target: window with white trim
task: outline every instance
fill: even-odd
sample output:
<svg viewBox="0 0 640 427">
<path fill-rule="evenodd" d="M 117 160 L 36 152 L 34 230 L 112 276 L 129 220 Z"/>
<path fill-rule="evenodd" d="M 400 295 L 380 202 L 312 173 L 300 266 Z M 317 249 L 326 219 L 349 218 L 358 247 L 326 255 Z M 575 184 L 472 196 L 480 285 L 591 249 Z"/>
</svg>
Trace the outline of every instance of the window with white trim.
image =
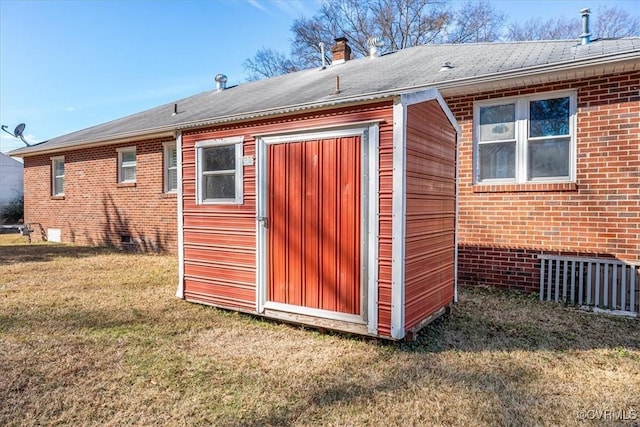
<svg viewBox="0 0 640 427">
<path fill-rule="evenodd" d="M 136 154 L 136 147 L 126 147 L 117 149 L 118 155 L 118 183 L 136 183 L 136 171 L 137 167 Z"/>
<path fill-rule="evenodd" d="M 197 183 L 197 200 L 198 204 L 216 203 L 243 204 L 243 137 L 234 137 L 196 142 Z"/>
<path fill-rule="evenodd" d="M 57 157 L 51 157 L 52 165 L 52 196 L 63 196 L 64 194 L 65 167 L 64 160 L 64 156 Z"/>
<path fill-rule="evenodd" d="M 176 142 L 166 143 L 164 146 L 164 190 L 166 193 L 177 192 L 177 151 Z"/>
<path fill-rule="evenodd" d="M 484 183 L 570 182 L 575 180 L 576 92 L 538 94 L 527 97 L 503 99 L 496 101 L 481 102 L 474 104 L 475 174 L 475 182 Z"/>
</svg>

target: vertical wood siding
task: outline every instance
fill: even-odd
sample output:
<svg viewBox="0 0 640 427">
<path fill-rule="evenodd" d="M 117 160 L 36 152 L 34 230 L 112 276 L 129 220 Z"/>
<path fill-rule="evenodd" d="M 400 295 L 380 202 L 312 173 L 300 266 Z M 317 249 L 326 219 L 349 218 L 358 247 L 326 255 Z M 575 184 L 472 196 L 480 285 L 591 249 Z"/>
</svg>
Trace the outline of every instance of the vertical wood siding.
<svg viewBox="0 0 640 427">
<path fill-rule="evenodd" d="M 268 299 L 272 301 L 351 314 L 360 314 L 361 308 L 360 241 L 361 202 L 361 137 L 345 137 L 318 141 L 310 141 L 270 145 L 268 149 L 269 262 Z"/>
<path fill-rule="evenodd" d="M 255 135 L 291 132 L 296 130 L 341 125 L 380 119 L 380 231 L 379 296 L 379 334 L 390 336 L 391 238 L 391 197 L 392 105 L 390 101 L 373 104 L 295 115 L 279 118 L 184 132 L 182 149 L 183 163 L 183 205 L 185 264 L 185 299 L 245 311 L 255 311 L 256 297 L 256 185 L 255 166 L 244 166 L 244 203 L 240 205 L 196 205 L 195 180 L 195 143 L 201 140 L 240 136 L 244 136 L 244 156 L 255 156 Z"/>
<path fill-rule="evenodd" d="M 454 293 L 455 208 L 455 164 L 456 134 L 454 129 L 436 101 L 409 106 L 407 115 L 406 158 L 406 210 L 405 295 L 405 328 L 410 329 L 422 320 L 453 301 Z"/>
</svg>

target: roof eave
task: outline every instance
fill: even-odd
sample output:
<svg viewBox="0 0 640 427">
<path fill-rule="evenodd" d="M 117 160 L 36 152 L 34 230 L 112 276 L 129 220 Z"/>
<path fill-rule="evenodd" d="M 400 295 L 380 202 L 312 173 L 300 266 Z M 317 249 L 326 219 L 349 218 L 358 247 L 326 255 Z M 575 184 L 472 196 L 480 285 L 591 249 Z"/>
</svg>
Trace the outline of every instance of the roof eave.
<svg viewBox="0 0 640 427">
<path fill-rule="evenodd" d="M 91 147 L 97 147 L 107 145 L 112 145 L 136 141 L 160 138 L 165 138 L 174 137 L 176 130 L 176 126 L 164 127 L 140 130 L 140 131 L 117 134 L 102 138 L 84 139 L 76 143 L 72 143 L 61 146 L 54 146 L 40 149 L 37 145 L 17 149 L 7 153 L 8 155 L 22 158 L 37 155 L 57 153 L 63 151 L 67 151 Z"/>
<path fill-rule="evenodd" d="M 578 71 L 585 73 L 590 70 L 597 72 L 633 63 L 633 69 L 640 68 L 640 57 L 636 50 L 612 55 L 593 57 L 556 63 L 551 65 L 547 64 L 516 70 L 509 70 L 499 73 L 481 75 L 435 83 L 425 84 L 340 98 L 328 99 L 250 112 L 203 119 L 166 126 L 113 135 L 101 138 L 80 141 L 76 144 L 67 144 L 61 147 L 53 147 L 40 149 L 36 146 L 20 148 L 7 154 L 16 157 L 23 157 L 78 149 L 90 146 L 110 145 L 138 140 L 173 136 L 177 131 L 234 122 L 239 122 L 312 110 L 383 100 L 414 91 L 435 87 L 445 96 L 461 95 L 513 85 L 532 84 L 538 80 L 569 71 Z"/>
<path fill-rule="evenodd" d="M 505 88 L 506 85 L 526 85 L 544 83 L 543 79 L 552 80 L 547 77 L 561 75 L 569 71 L 575 72 L 576 75 L 570 78 L 580 78 L 579 73 L 585 74 L 590 71 L 597 73 L 630 71 L 630 69 L 616 70 L 626 64 L 634 64 L 633 69 L 640 69 L 640 55 L 636 50 L 621 54 L 611 55 L 602 57 L 568 61 L 551 65 L 543 65 L 517 70 L 511 70 L 500 73 L 483 75 L 446 81 L 435 85 L 444 96 L 465 95 L 477 92 Z M 564 80 L 569 78 L 556 79 Z"/>
</svg>

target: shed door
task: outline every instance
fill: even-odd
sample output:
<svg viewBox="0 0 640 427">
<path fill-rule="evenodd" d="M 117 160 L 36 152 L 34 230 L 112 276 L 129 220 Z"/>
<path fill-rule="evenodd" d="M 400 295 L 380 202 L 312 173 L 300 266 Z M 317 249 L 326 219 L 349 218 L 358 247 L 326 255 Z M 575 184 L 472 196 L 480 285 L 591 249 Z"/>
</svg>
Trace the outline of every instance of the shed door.
<svg viewBox="0 0 640 427">
<path fill-rule="evenodd" d="M 349 136 L 309 141 L 269 144 L 267 150 L 267 203 L 268 221 L 267 248 L 267 301 L 355 315 L 361 315 L 361 136 Z"/>
</svg>

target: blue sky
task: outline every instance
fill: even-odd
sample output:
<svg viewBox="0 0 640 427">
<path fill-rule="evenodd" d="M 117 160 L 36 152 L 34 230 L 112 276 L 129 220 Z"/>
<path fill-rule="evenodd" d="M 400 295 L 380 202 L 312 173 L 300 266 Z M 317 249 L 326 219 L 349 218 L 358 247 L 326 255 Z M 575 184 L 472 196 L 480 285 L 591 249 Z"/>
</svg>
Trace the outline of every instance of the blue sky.
<svg viewBox="0 0 640 427">
<path fill-rule="evenodd" d="M 290 27 L 296 17 L 313 15 L 320 5 L 317 0 L 158 1 L 90 0 L 34 1 L 0 0 L 0 122 L 12 131 L 18 123 L 27 123 L 25 136 L 29 142 L 38 142 L 215 88 L 214 76 L 218 73 L 227 74 L 230 84 L 242 83 L 246 77 L 242 62 L 264 46 L 288 53 L 291 37 Z M 495 0 L 495 6 L 508 14 L 511 20 L 517 21 L 539 16 L 545 19 L 558 16 L 580 18 L 578 11 L 585 6 L 595 11 L 599 5 L 619 6 L 635 14 L 639 13 L 639 0 L 591 0 L 539 1 Z M 1 132 L 0 153 L 24 146 L 21 141 Z"/>
</svg>

